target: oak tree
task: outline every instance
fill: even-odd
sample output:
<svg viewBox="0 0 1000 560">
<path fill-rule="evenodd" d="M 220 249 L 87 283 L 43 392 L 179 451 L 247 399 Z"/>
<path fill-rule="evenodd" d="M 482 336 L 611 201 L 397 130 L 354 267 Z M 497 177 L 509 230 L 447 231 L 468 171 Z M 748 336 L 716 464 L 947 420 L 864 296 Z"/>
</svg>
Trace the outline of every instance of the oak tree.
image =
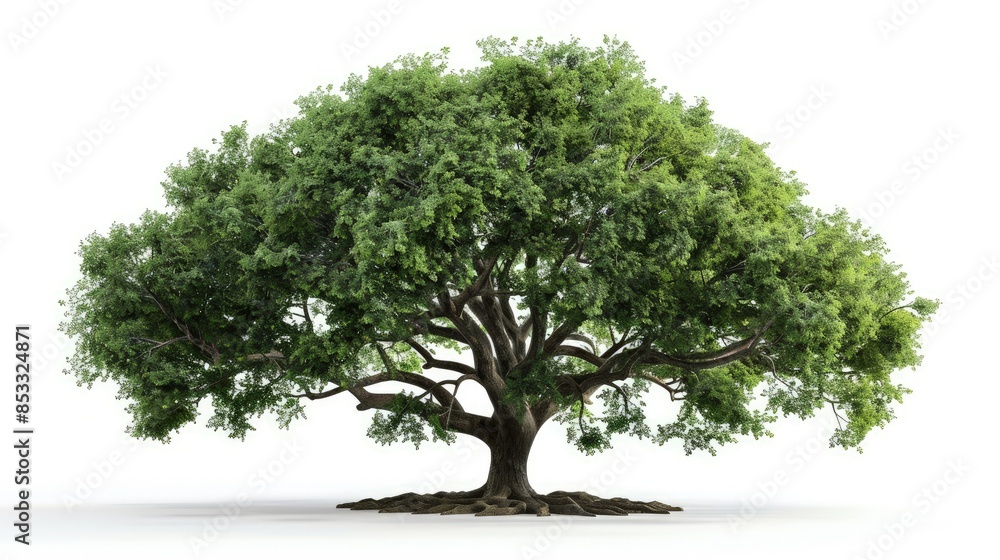
<svg viewBox="0 0 1000 560">
<path fill-rule="evenodd" d="M 804 184 L 769 160 L 764 146 L 715 123 L 704 99 L 691 104 L 655 84 L 628 44 L 611 38 L 600 45 L 482 40 L 483 67 L 452 72 L 446 54 L 409 55 L 298 99 L 299 114 L 252 138 L 243 124 L 225 131 L 212 150 L 196 149 L 169 170 L 163 186 L 169 209 L 88 237 L 80 248 L 82 279 L 68 292 L 65 331 L 78 341 L 69 369 L 82 385 L 111 379 L 129 405 L 133 436 L 163 440 L 196 418 L 200 402 L 209 401 L 214 413 L 206 424 L 242 439 L 256 417 L 273 412 L 283 426 L 303 414 L 303 403 L 346 394 L 374 415 L 368 434 L 381 443 L 478 437 L 492 452 L 487 481 L 477 490 L 363 500 L 343 506 L 390 511 L 493 514 L 619 514 L 676 510 L 661 503 L 602 498 L 579 492 L 537 493 L 528 482 L 527 460 L 537 433 L 550 419 L 566 424 L 569 441 L 588 454 L 608 448 L 616 434 L 683 443 L 684 451 L 713 450 L 741 435 L 760 438 L 779 414 L 806 418 L 825 410 L 840 422 L 830 445 L 855 448 L 868 432 L 893 418 L 892 407 L 908 390 L 894 381 L 895 371 L 919 364 L 917 332 L 937 303 L 915 296 L 881 240 L 841 211 L 826 214 L 803 204 Z M 648 426 L 644 399 L 678 401 L 675 421 Z M 462 405 L 462 394 L 484 394 L 492 412 L 482 415 Z"/>
</svg>

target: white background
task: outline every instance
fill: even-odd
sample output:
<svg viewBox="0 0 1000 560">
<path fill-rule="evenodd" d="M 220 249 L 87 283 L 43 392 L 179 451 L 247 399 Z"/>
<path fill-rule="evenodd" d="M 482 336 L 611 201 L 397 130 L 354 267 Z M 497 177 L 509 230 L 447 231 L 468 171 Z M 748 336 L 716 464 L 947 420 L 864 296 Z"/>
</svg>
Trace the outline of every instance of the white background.
<svg viewBox="0 0 1000 560">
<path fill-rule="evenodd" d="M 0 524 L 7 557 L 218 558 L 294 554 L 307 558 L 347 554 L 578 558 L 604 554 L 680 555 L 689 558 L 868 558 L 967 557 L 990 542 L 997 497 L 995 443 L 997 272 L 996 180 L 998 71 L 995 3 L 900 0 L 813 2 L 768 0 L 646 3 L 622 0 L 483 3 L 403 0 L 386 16 L 390 2 L 329 3 L 204 0 L 163 3 L 14 1 L 0 6 L 3 77 L 3 203 L 0 221 L 3 302 L 0 329 L 30 322 L 34 339 L 32 505 L 34 510 L 31 549 L 12 542 L 14 486 L 8 474 Z M 678 445 L 621 440 L 606 454 L 586 458 L 565 443 L 561 426 L 543 429 L 528 466 L 536 490 L 579 489 L 682 505 L 685 513 L 616 519 L 422 517 L 333 510 L 335 503 L 412 491 L 467 489 L 482 484 L 489 454 L 478 444 L 381 447 L 365 437 L 369 414 L 356 412 L 349 396 L 308 404 L 308 418 L 281 432 L 269 417 L 242 443 L 199 425 L 187 426 L 169 445 L 125 439 L 128 418 L 110 385 L 83 389 L 61 371 L 70 348 L 55 329 L 63 315 L 57 302 L 77 277 L 76 249 L 83 236 L 164 206 L 159 184 L 165 167 L 244 119 L 255 133 L 292 112 L 295 97 L 401 55 L 450 48 L 453 69 L 478 65 L 476 40 L 491 34 L 557 40 L 576 36 L 595 47 L 606 33 L 630 41 L 657 81 L 688 99 L 707 97 L 717 121 L 774 146 L 771 157 L 809 184 L 809 203 L 829 211 L 842 205 L 884 237 L 918 294 L 944 301 L 938 323 L 926 332 L 923 365 L 896 378 L 915 391 L 897 409 L 898 419 L 867 437 L 863 454 L 825 447 L 828 418 L 780 421 L 772 439 L 723 447 L 717 456 L 685 456 Z M 242 494 L 250 503 L 233 516 L 222 512 Z M 95 142 L 86 138 L 105 118 L 111 131 Z M 666 406 L 652 402 L 650 416 L 668 420 Z M 11 448 L 0 459 L 0 470 L 14 470 Z M 256 471 L 270 467 L 277 474 L 267 483 Z M 904 515 L 913 515 L 912 526 L 892 529 Z M 3 392 L 12 407 L 13 375 Z"/>
</svg>

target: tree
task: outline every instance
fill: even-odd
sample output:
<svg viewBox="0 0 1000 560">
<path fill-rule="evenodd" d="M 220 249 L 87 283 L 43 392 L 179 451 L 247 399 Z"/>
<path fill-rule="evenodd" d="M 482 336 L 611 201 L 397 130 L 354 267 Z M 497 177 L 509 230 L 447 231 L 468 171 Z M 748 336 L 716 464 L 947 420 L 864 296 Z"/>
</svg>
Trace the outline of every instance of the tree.
<svg viewBox="0 0 1000 560">
<path fill-rule="evenodd" d="M 348 393 L 375 416 L 368 434 L 380 443 L 480 438 L 492 452 L 487 482 L 471 492 L 400 496 L 343 505 L 357 509 L 490 514 L 617 514 L 676 510 L 668 505 L 561 492 L 541 496 L 529 485 L 526 462 L 538 429 L 553 418 L 566 424 L 569 440 L 587 454 L 609 448 L 614 434 L 682 441 L 687 453 L 734 441 L 737 435 L 765 436 L 778 414 L 806 417 L 828 409 L 840 422 L 830 446 L 856 447 L 871 429 L 893 419 L 892 404 L 909 391 L 890 378 L 894 371 L 919 364 L 917 333 L 938 304 L 912 295 L 900 267 L 887 261 L 884 243 L 843 212 L 823 213 L 803 205 L 804 185 L 765 156 L 763 146 L 714 123 L 704 99 L 691 104 L 655 85 L 627 43 L 608 38 L 602 45 L 481 40 L 485 66 L 471 71 L 450 72 L 446 53 L 404 57 L 348 80 L 339 93 L 327 86 L 298 99 L 299 114 L 250 139 L 244 124 L 224 132 L 213 151 L 194 149 L 183 164 L 169 166 L 163 188 L 171 210 L 88 237 L 80 248 L 82 278 L 68 293 L 65 331 L 78 341 L 69 371 L 83 384 L 113 379 L 133 416 L 132 435 L 161 440 L 196 418 L 199 402 L 210 399 L 214 412 L 207 425 L 243 439 L 254 417 L 273 412 L 283 426 L 303 414 L 303 403 Z M 648 394 L 678 402 L 676 421 L 653 429 L 646 424 L 643 399 Z M 459 400 L 460 389 L 484 393 L 493 411 L 489 416 L 472 412 Z"/>
</svg>

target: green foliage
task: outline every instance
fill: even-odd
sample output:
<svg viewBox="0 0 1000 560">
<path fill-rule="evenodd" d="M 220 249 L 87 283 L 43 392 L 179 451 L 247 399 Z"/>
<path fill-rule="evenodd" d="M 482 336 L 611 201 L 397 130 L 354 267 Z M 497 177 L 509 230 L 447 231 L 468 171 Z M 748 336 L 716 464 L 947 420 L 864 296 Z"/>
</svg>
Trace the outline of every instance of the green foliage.
<svg viewBox="0 0 1000 560">
<path fill-rule="evenodd" d="M 586 409 L 578 400 L 563 410 L 555 417 L 555 421 L 566 424 L 567 442 L 573 444 L 582 452 L 588 455 L 592 455 L 598 452 L 602 452 L 612 447 L 609 435 L 606 431 L 602 431 L 596 424 L 596 419 L 593 413 Z"/>
<path fill-rule="evenodd" d="M 587 453 L 608 448 L 614 434 L 682 440 L 687 452 L 729 442 L 739 435 L 761 437 L 777 414 L 805 417 L 830 409 L 845 422 L 831 443 L 851 448 L 894 417 L 892 407 L 907 391 L 894 377 L 920 363 L 918 333 L 938 303 L 915 296 L 881 240 L 839 210 L 826 214 L 803 205 L 804 184 L 771 161 L 760 144 L 713 122 L 711 110 L 702 98 L 690 103 L 654 83 L 628 44 L 611 38 L 594 49 L 573 41 L 557 43 L 482 40 L 483 67 L 458 73 L 448 69 L 446 53 L 404 57 L 349 79 L 339 91 L 326 86 L 298 99 L 299 115 L 252 139 L 241 124 L 223 133 L 212 151 L 194 149 L 185 162 L 169 166 L 163 185 L 170 213 L 147 212 L 138 222 L 89 236 L 80 247 L 82 279 L 68 292 L 65 331 L 78 342 L 69 370 L 81 384 L 112 380 L 134 416 L 134 435 L 162 439 L 196 417 L 198 404 L 207 398 L 215 411 L 208 424 L 242 438 L 260 414 L 276 414 L 283 425 L 303 414 L 295 394 L 351 384 L 377 372 L 420 372 L 423 359 L 404 342 L 419 328 L 424 345 L 466 350 L 466 345 L 425 331 L 449 323 L 427 313 L 441 293 L 459 294 L 479 276 L 474 263 L 495 258 L 494 287 L 509 296 L 522 322 L 531 308 L 544 316 L 547 334 L 563 324 L 605 348 L 626 337 L 622 352 L 645 346 L 659 355 L 703 359 L 762 332 L 750 353 L 712 368 L 637 364 L 627 373 L 669 383 L 685 401 L 676 420 L 653 431 L 647 427 L 639 394 L 662 389 L 640 378 L 603 392 L 604 412 L 593 416 L 568 387 L 596 370 L 592 363 L 539 351 L 508 372 L 499 402 L 523 417 L 531 405 L 552 401 L 570 428 L 570 440 Z M 453 437 L 432 405 L 401 396 L 391 411 L 377 413 L 368 434 L 382 443 Z"/>
<path fill-rule="evenodd" d="M 624 434 L 641 439 L 653 436 L 647 423 L 644 408 L 645 404 L 641 397 L 648 389 L 646 382 L 639 380 L 635 380 L 628 384 L 616 385 L 617 389 L 607 389 L 597 395 L 603 403 L 603 416 L 598 417 L 578 400 L 571 402 L 555 419 L 566 426 L 568 443 L 574 444 L 579 450 L 589 455 L 612 448 L 611 437 L 617 434 Z"/>
<path fill-rule="evenodd" d="M 773 417 L 758 411 L 751 412 L 748 419 L 739 426 L 723 423 L 705 417 L 697 405 L 686 402 L 682 405 L 675 422 L 659 426 L 657 433 L 653 439 L 661 445 L 672 439 L 677 439 L 683 442 L 684 452 L 689 455 L 697 450 L 706 451 L 714 456 L 716 452 L 715 445 L 737 442 L 735 434 L 751 434 L 757 439 L 765 435 L 769 437 L 773 435 L 764 427 L 767 422 L 774 421 Z"/>
<path fill-rule="evenodd" d="M 374 414 L 372 423 L 366 435 L 383 445 L 400 442 L 411 442 L 418 450 L 421 444 L 429 439 L 425 429 L 429 423 L 431 436 L 434 442 L 440 440 L 450 444 L 456 441 L 455 433 L 447 429 L 437 416 L 432 416 L 425 422 L 421 414 L 428 405 L 409 394 L 396 394 L 389 406 L 390 410 L 385 413 L 378 411 Z"/>
<path fill-rule="evenodd" d="M 646 423 L 646 417 L 643 409 L 645 404 L 641 397 L 648 389 L 647 383 L 638 380 L 630 384 L 619 386 L 620 391 L 609 389 L 604 390 L 597 396 L 604 402 L 605 414 L 603 420 L 606 424 L 606 431 L 608 435 L 615 434 L 626 434 L 641 439 L 651 436 L 650 429 Z"/>
</svg>

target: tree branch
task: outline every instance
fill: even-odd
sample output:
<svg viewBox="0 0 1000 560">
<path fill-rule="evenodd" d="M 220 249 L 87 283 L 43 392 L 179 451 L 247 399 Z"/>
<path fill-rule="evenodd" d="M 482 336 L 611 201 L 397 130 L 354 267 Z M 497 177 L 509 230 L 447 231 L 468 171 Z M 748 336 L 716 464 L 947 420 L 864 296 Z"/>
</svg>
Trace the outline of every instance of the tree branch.
<svg viewBox="0 0 1000 560">
<path fill-rule="evenodd" d="M 194 335 L 189 327 L 183 322 L 178 319 L 175 314 L 169 311 L 166 307 L 152 292 L 148 287 L 144 286 L 145 291 L 149 298 L 153 300 L 163 315 L 174 323 L 187 339 L 204 353 L 211 359 L 213 364 L 217 364 L 220 359 L 220 354 L 215 345 L 209 344 L 201 338 Z"/>
<path fill-rule="evenodd" d="M 479 295 L 485 285 L 489 284 L 491 273 L 497 261 L 497 257 L 490 257 L 485 260 L 477 260 L 476 267 L 479 275 L 475 281 L 456 296 L 451 299 L 456 308 L 456 312 L 460 312 L 463 306 L 471 299 Z"/>
<path fill-rule="evenodd" d="M 427 377 L 410 372 L 396 371 L 395 374 L 386 372 L 373 375 L 363 378 L 349 385 L 336 387 L 319 393 L 314 393 L 308 390 L 301 394 L 291 394 L 290 397 L 316 400 L 330 397 L 345 392 L 351 392 L 378 384 L 392 381 L 407 384 L 425 390 L 421 398 L 429 393 L 444 406 L 452 406 L 463 412 L 464 408 L 451 393 L 442 386 L 449 383 L 456 383 L 456 380 L 446 380 L 438 383 Z"/>
<path fill-rule="evenodd" d="M 469 309 L 478 320 L 492 341 L 499 367 L 501 376 L 512 368 L 517 361 L 514 351 L 501 318 L 498 304 L 494 300 L 488 304 L 483 301 L 483 297 L 470 299 L 467 304 Z"/>
<path fill-rule="evenodd" d="M 411 338 L 407 338 L 406 342 L 421 355 L 425 362 L 424 369 L 436 368 L 454 371 L 467 375 L 475 375 L 475 369 L 465 364 L 458 362 L 437 359 L 424 347 Z"/>
<path fill-rule="evenodd" d="M 458 332 L 465 338 L 472 353 L 475 366 L 475 371 L 487 393 L 494 407 L 499 407 L 502 393 L 505 385 L 498 371 L 498 365 L 491 348 L 490 340 L 485 332 L 469 314 L 464 311 L 458 312 L 452 308 L 445 315 L 453 324 Z"/>
<path fill-rule="evenodd" d="M 621 339 L 611 345 L 600 357 L 604 359 L 608 359 L 615 354 L 631 341 L 628 337 L 628 332 L 622 334 Z M 612 341 L 614 336 L 612 331 Z"/>
<path fill-rule="evenodd" d="M 651 351 L 649 357 L 642 363 L 653 365 L 669 365 L 683 369 L 692 370 L 707 369 L 724 365 L 740 360 L 749 355 L 760 340 L 763 335 L 773 325 L 773 320 L 769 320 L 765 325 L 755 331 L 750 337 L 714 352 L 694 353 L 683 356 L 670 356 L 658 351 Z"/>
<path fill-rule="evenodd" d="M 530 340 L 526 353 L 526 359 L 530 360 L 536 357 L 543 347 L 545 333 L 547 329 L 547 315 L 539 310 L 537 306 L 531 305 L 529 308 L 529 315 L 528 320 L 531 329 Z"/>
<path fill-rule="evenodd" d="M 632 374 L 634 366 L 640 363 L 648 354 L 652 341 L 646 340 L 640 346 L 615 355 L 605 361 L 594 373 L 584 376 L 580 381 L 580 385 L 585 394 L 589 396 L 599 387 L 610 382 L 624 380 Z"/>
<path fill-rule="evenodd" d="M 160 342 L 155 340 L 145 338 L 137 337 L 133 337 L 133 340 L 149 343 L 155 345 L 148 349 L 148 354 L 152 354 L 152 351 L 180 341 L 188 340 L 187 336 L 182 336 L 164 342 Z"/>
<path fill-rule="evenodd" d="M 491 433 L 488 427 L 490 419 L 480 415 L 450 408 L 430 405 L 413 412 L 426 420 L 436 416 L 443 426 L 458 432 L 473 436 L 485 441 L 490 437 Z M 376 409 L 395 412 L 391 405 L 396 395 L 375 393 L 371 393 L 363 387 L 353 387 L 347 390 L 359 401 L 357 409 L 362 410 Z"/>
<path fill-rule="evenodd" d="M 681 400 L 685 397 L 681 397 L 675 396 L 682 391 L 680 388 L 681 380 L 678 378 L 671 381 L 667 382 L 649 373 L 641 373 L 635 377 L 646 380 L 664 389 L 669 393 L 671 401 Z M 676 387 L 672 386 L 676 384 Z"/>
<path fill-rule="evenodd" d="M 746 266 L 746 259 L 743 260 L 732 266 L 719 272 L 707 281 L 706 285 L 710 285 L 722 280 L 734 274 L 737 274 L 744 271 Z"/>
<path fill-rule="evenodd" d="M 577 325 L 573 325 L 567 322 L 554 329 L 552 333 L 545 341 L 542 350 L 543 354 L 548 355 L 553 355 L 557 348 L 572 334 Z"/>
<path fill-rule="evenodd" d="M 583 348 L 566 345 L 562 345 L 554 350 L 554 355 L 559 356 L 568 356 L 580 359 L 599 367 L 603 365 L 608 360 L 606 360 Z"/>
<path fill-rule="evenodd" d="M 311 315 L 308 306 L 308 296 L 304 296 L 302 306 L 304 319 L 309 328 L 310 332 L 314 331 L 314 327 Z"/>
</svg>

